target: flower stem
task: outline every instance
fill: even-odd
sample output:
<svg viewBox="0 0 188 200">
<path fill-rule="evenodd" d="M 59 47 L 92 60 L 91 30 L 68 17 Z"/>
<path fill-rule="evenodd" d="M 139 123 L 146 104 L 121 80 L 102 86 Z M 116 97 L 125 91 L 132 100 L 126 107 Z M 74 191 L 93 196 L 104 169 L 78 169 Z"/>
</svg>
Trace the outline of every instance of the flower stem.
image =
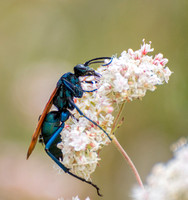
<svg viewBox="0 0 188 200">
<path fill-rule="evenodd" d="M 144 188 L 144 186 L 141 179 L 139 174 L 134 164 L 128 155 L 122 147 L 115 136 L 112 133 L 114 133 L 115 129 L 116 129 L 117 123 L 121 115 L 126 102 L 127 101 L 124 101 L 121 106 L 117 115 L 112 126 L 111 134 L 112 141 L 116 147 L 120 152 L 123 156 L 132 170 L 135 176 L 138 183 L 143 190 Z"/>
<path fill-rule="evenodd" d="M 112 136 L 112 141 L 116 147 L 120 152 L 126 160 L 128 164 L 132 170 L 135 176 L 138 183 L 143 190 L 144 188 L 144 186 L 141 179 L 139 174 L 135 166 L 132 161 L 128 155 L 122 147 L 118 141 L 115 136 Z"/>
</svg>

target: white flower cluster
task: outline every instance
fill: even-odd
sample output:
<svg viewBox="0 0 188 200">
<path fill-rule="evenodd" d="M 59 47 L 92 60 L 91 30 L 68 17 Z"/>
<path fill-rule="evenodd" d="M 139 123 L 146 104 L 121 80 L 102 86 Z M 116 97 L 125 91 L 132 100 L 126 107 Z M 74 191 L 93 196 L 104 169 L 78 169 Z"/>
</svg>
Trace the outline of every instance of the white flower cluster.
<svg viewBox="0 0 188 200">
<path fill-rule="evenodd" d="M 92 79 L 92 77 L 83 77 L 81 80 L 83 89 L 92 90 L 98 87 L 97 91 L 90 93 L 85 93 L 82 99 L 75 99 L 75 103 L 86 116 L 101 126 L 109 134 L 114 130 L 111 130 L 114 118 L 113 113 L 114 108 L 119 103 L 143 97 L 146 93 L 147 90 L 155 91 L 156 85 L 168 82 L 171 72 L 168 67 L 165 66 L 168 61 L 162 54 L 159 54 L 154 57 L 146 55 L 154 49 L 151 49 L 151 44 L 146 44 L 144 42 L 140 50 L 134 51 L 129 48 L 128 52 L 124 51 L 119 58 L 115 57 L 109 65 L 105 66 L 101 66 L 96 70 L 102 75 L 98 84 L 94 80 L 92 84 L 87 83 L 88 79 Z M 62 132 L 62 142 L 57 145 L 62 151 L 63 155 L 63 159 L 62 163 L 68 168 L 70 168 L 73 173 L 88 180 L 90 179 L 90 174 L 95 171 L 97 165 L 99 160 L 99 152 L 104 145 L 108 145 L 110 141 L 103 131 L 89 121 L 84 117 L 79 115 L 75 108 L 72 113 L 78 121 L 71 119 L 68 120 L 65 127 Z"/>
<path fill-rule="evenodd" d="M 80 200 L 78 196 L 74 197 L 72 197 L 72 200 Z M 58 198 L 58 200 L 66 200 L 63 198 Z M 84 200 L 90 200 L 90 198 L 88 197 Z"/>
<path fill-rule="evenodd" d="M 86 118 L 79 115 L 75 109 L 73 112 L 74 116 L 78 121 L 70 119 L 67 122 L 65 127 L 62 132 L 62 142 L 57 145 L 62 151 L 63 155 L 63 159 L 62 163 L 68 168 L 70 168 L 73 173 L 88 180 L 90 179 L 90 174 L 94 172 L 98 163 L 100 159 L 98 154 L 100 149 L 105 145 L 109 144 L 110 140 L 106 136 L 104 132 L 96 126 L 89 122 Z M 109 108 L 112 104 L 105 104 L 103 101 L 102 103 L 100 98 L 94 97 L 96 95 L 85 94 L 82 99 L 76 99 L 76 103 L 78 106 L 84 113 L 87 117 L 94 121 L 102 127 L 106 132 L 111 133 L 111 127 L 114 118 L 111 113 L 114 110 Z"/>
<path fill-rule="evenodd" d="M 98 72 L 102 74 L 101 88 L 100 86 L 99 91 L 103 91 L 104 95 L 111 94 L 114 101 L 120 102 L 126 100 L 132 100 L 136 98 L 141 98 L 145 95 L 147 90 L 153 91 L 156 89 L 156 85 L 160 85 L 168 81 L 171 74 L 172 73 L 166 65 L 169 59 L 163 58 L 162 54 L 160 53 L 154 57 L 146 55 L 154 50 L 151 48 L 151 44 L 146 44 L 143 40 L 143 44 L 140 49 L 134 52 L 131 48 L 127 51 L 129 52 L 123 51 L 119 58 L 114 58 L 112 63 L 107 67 L 106 66 L 98 68 Z"/>
<path fill-rule="evenodd" d="M 133 190 L 133 199 L 138 200 L 187 200 L 188 198 L 188 143 L 187 143 L 177 149 L 174 153 L 174 158 L 167 162 L 168 163 L 160 164 L 156 164 L 153 169 L 151 173 L 147 179 L 147 183 L 145 186 L 145 192 L 143 189 L 139 188 L 138 187 Z"/>
</svg>

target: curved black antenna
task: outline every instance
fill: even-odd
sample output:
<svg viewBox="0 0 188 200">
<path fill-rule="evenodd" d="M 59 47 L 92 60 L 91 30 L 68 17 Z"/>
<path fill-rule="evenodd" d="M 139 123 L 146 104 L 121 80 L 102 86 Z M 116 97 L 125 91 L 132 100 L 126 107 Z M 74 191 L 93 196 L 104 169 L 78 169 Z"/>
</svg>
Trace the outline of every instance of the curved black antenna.
<svg viewBox="0 0 188 200">
<path fill-rule="evenodd" d="M 114 57 L 97 57 L 99 58 L 95 58 L 88 61 L 84 64 L 84 66 L 88 66 L 92 64 L 99 63 L 104 63 L 104 59 L 110 59 L 110 62 L 106 64 L 102 65 L 104 66 L 108 65 L 112 62 L 113 58 Z M 98 60 L 100 61 L 97 61 Z"/>
<path fill-rule="evenodd" d="M 103 64 L 102 66 L 106 66 L 112 63 L 114 57 L 111 57 L 110 63 L 109 61 L 107 64 Z"/>
</svg>

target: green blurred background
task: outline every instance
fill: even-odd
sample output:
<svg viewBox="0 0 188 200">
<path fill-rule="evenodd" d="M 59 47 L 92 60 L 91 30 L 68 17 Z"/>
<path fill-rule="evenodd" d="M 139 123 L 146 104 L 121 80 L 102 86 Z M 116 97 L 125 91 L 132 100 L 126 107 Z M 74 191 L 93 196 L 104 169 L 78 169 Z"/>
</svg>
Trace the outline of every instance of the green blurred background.
<svg viewBox="0 0 188 200">
<path fill-rule="evenodd" d="M 188 80 L 188 0 L 182 0 L 79 0 L 0 0 L 0 100 L 1 104 L 0 119 L 0 200 L 11 200 L 24 199 L 31 200 L 44 199 L 49 200 L 61 198 L 70 199 L 78 194 L 81 199 L 89 196 L 93 199 L 99 199 L 93 188 L 65 174 L 59 175 L 57 170 L 53 170 L 53 163 L 45 153 L 42 146 L 38 145 L 29 160 L 26 162 L 26 152 L 34 129 L 37 123 L 38 117 L 49 97 L 59 77 L 64 73 L 72 70 L 73 66 L 99 56 L 110 56 L 117 53 L 119 55 L 124 50 L 131 48 L 135 50 L 139 49 L 144 37 L 147 42 L 152 41 L 152 46 L 155 50 L 154 54 L 161 52 L 169 61 L 168 66 L 174 73 L 171 77 L 169 83 L 159 87 L 155 92 L 148 92 L 142 101 L 135 101 L 127 104 L 124 111 L 125 121 L 116 134 L 120 142 L 134 162 L 144 182 L 153 165 L 158 162 L 164 162 L 171 158 L 170 145 L 182 136 L 187 136 L 188 120 L 187 116 Z M 122 157 L 112 144 L 101 151 L 102 161 L 91 179 L 100 187 L 105 199 L 131 200 L 131 189 L 136 183 L 131 171 Z"/>
</svg>

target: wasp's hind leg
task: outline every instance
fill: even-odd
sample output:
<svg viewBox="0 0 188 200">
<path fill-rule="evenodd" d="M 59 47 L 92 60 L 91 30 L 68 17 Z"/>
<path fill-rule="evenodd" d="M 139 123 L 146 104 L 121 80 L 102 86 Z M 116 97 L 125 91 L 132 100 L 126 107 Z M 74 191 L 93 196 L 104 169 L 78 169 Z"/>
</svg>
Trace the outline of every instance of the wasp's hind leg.
<svg viewBox="0 0 188 200">
<path fill-rule="evenodd" d="M 94 184 L 90 181 L 85 180 L 85 179 L 80 177 L 76 175 L 69 171 L 71 170 L 67 168 L 52 154 L 51 154 L 47 147 L 46 149 L 45 147 L 45 149 L 47 153 L 62 170 L 66 173 L 67 173 L 72 176 L 84 182 L 89 184 L 95 188 L 96 188 L 97 192 L 98 195 L 101 196 L 102 196 L 99 191 L 100 190 L 98 186 Z"/>
<path fill-rule="evenodd" d="M 72 114 L 67 110 L 66 110 L 61 113 L 61 117 L 60 118 L 62 123 L 61 124 L 58 128 L 53 134 L 46 144 L 45 146 L 45 150 L 46 152 L 57 165 L 66 173 L 67 173 L 76 178 L 91 185 L 96 188 L 98 196 L 102 196 L 99 191 L 99 190 L 98 186 L 94 184 L 90 181 L 85 180 L 85 179 L 78 176 L 69 171 L 71 169 L 69 169 L 62 164 L 59 160 L 59 156 L 58 156 L 54 153 L 55 152 L 50 150 L 52 145 L 54 145 L 54 141 L 59 137 L 64 127 L 64 122 L 70 117 L 68 116 L 72 116 Z M 55 145 L 57 146 L 57 142 Z M 58 112 L 57 110 L 56 112 Z"/>
<path fill-rule="evenodd" d="M 59 159 L 63 159 L 63 156 L 61 151 L 57 146 L 58 143 L 61 142 L 61 138 L 60 134 L 64 128 L 65 122 L 69 117 L 70 116 L 70 112 L 67 110 L 62 110 L 61 112 L 59 111 L 53 111 L 49 113 L 48 114 L 45 119 L 43 124 L 41 133 L 45 144 L 45 150 L 46 152 L 51 158 L 53 160 L 58 164 L 60 168 L 64 170 L 66 172 L 68 172 L 68 170 L 65 166 L 60 163 Z"/>
</svg>

